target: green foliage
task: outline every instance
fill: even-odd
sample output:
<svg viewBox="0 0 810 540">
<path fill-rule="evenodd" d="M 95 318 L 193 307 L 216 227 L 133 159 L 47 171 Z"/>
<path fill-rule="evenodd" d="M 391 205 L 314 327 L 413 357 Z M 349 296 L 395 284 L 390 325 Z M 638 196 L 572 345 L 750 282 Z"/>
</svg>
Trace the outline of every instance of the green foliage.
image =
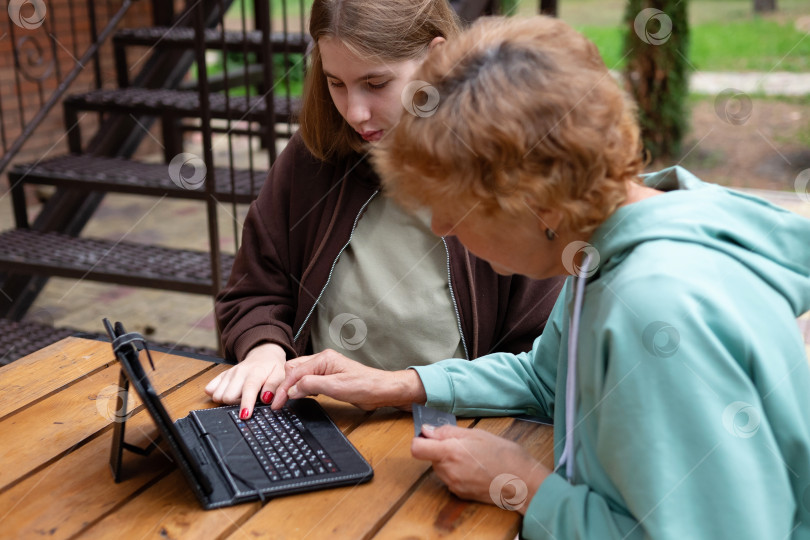
<svg viewBox="0 0 810 540">
<path fill-rule="evenodd" d="M 276 92 L 281 95 L 301 96 L 303 91 L 303 85 L 305 74 L 305 60 L 302 54 L 290 54 L 288 55 L 278 54 L 273 56 L 274 62 L 274 66 L 273 70 L 276 82 Z"/>
<path fill-rule="evenodd" d="M 519 10 L 520 0 L 501 0 L 500 5 L 501 12 L 505 15 L 509 16 L 517 14 Z"/>
<path fill-rule="evenodd" d="M 302 96 L 304 73 L 304 60 L 302 54 L 273 54 L 273 60 L 274 90 L 277 96 Z M 234 78 L 243 76 L 246 64 L 244 54 L 240 52 L 229 51 L 225 63 L 220 54 L 219 61 L 207 64 L 207 73 L 209 77 L 216 76 L 224 73 L 226 65 L 229 78 Z M 247 94 L 248 90 L 245 86 L 231 87 L 229 94 L 233 96 L 243 96 Z M 249 53 L 247 57 L 247 67 L 258 66 L 255 54 Z M 250 96 L 260 95 L 259 88 L 255 85 L 250 86 Z M 196 63 L 191 73 L 196 79 Z"/>
<path fill-rule="evenodd" d="M 810 72 L 810 37 L 794 28 L 792 23 L 756 18 L 731 22 L 707 22 L 690 26 L 689 60 L 695 69 L 703 71 L 771 71 Z M 626 63 L 623 54 L 624 29 L 617 26 L 577 26 L 579 30 L 597 45 L 607 66 L 612 69 L 623 69 Z"/>
<path fill-rule="evenodd" d="M 300 96 L 303 90 L 304 68 L 304 60 L 301 54 L 287 54 L 273 54 L 274 90 L 278 96 Z M 259 0 L 270 3 L 271 9 L 270 14 L 274 32 L 284 29 L 284 18 L 287 22 L 287 32 L 298 32 L 302 30 L 301 17 L 309 12 L 313 0 Z M 224 63 L 221 54 L 219 61 L 208 65 L 209 77 L 223 72 L 227 63 L 228 75 L 232 77 L 243 74 L 245 63 L 249 66 L 255 66 L 257 61 L 254 54 L 249 54 L 246 59 L 243 53 L 230 50 Z M 227 12 L 226 16 L 234 27 L 240 27 L 242 15 L 250 22 L 253 18 L 255 0 L 235 0 Z M 248 90 L 245 86 L 230 89 L 230 94 L 234 96 L 245 96 Z M 255 96 L 259 94 L 258 88 L 254 85 L 250 89 L 250 95 Z"/>
<path fill-rule="evenodd" d="M 689 34 L 685 0 L 629 0 L 625 14 L 625 39 L 624 48 L 626 60 L 625 73 L 630 93 L 637 102 L 644 146 L 654 159 L 675 157 L 680 154 L 682 140 L 688 129 L 688 117 L 686 105 L 688 94 L 688 57 Z"/>
<path fill-rule="evenodd" d="M 312 0 L 269 0 L 271 7 L 271 15 L 275 18 L 279 17 L 285 14 L 289 17 L 293 17 L 298 18 L 301 13 L 308 13 L 312 4 Z M 241 11 L 243 4 L 248 15 L 253 12 L 254 6 L 254 0 L 235 0 L 229 10 L 228 14 L 237 16 Z M 267 0 L 260 0 L 266 2 Z"/>
</svg>

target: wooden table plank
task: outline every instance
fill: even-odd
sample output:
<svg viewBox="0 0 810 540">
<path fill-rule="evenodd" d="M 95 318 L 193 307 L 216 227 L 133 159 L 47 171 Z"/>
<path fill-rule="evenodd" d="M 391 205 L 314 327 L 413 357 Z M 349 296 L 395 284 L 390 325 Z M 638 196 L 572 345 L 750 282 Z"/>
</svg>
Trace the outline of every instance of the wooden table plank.
<svg viewBox="0 0 810 540">
<path fill-rule="evenodd" d="M 108 432 L 44 468 L 0 495 L 0 527 L 15 537 L 47 536 L 55 539 L 68 538 L 80 532 L 89 524 L 97 521 L 126 501 L 145 486 L 168 474 L 174 467 L 160 450 L 155 450 L 147 458 L 124 452 L 124 480 L 117 484 L 113 482 L 109 466 L 109 456 L 112 432 Z M 210 379 L 230 366 L 219 365 L 200 375 L 166 397 L 164 403 L 168 409 L 187 411 L 192 408 L 203 408 L 210 403 L 202 390 Z M 127 420 L 126 441 L 143 448 L 156 437 L 157 431 L 151 418 L 144 409 Z M 178 489 L 187 485 L 181 477 Z"/>
<path fill-rule="evenodd" d="M 99 396 L 112 397 L 119 378 L 120 367 L 115 364 L 71 385 L 69 391 L 59 392 L 35 403 L 0 422 L 0 431 L 5 439 L 0 450 L 0 492 L 14 482 L 111 425 L 112 416 L 108 412 L 109 401 L 98 402 Z M 163 393 L 215 364 L 190 358 L 178 363 L 175 356 L 158 353 L 153 355 L 156 371 L 150 373 L 157 391 Z M 135 405 L 139 403 L 132 391 L 130 398 Z"/>
<path fill-rule="evenodd" d="M 115 512 L 109 514 L 101 521 L 82 533 L 81 539 L 107 539 L 114 535 L 124 538 L 143 538 L 148 536 L 164 538 L 215 538 L 235 529 L 261 507 L 259 502 L 247 503 L 220 509 L 206 511 L 202 510 L 180 471 L 176 470 Z"/>
<path fill-rule="evenodd" d="M 432 470 L 407 501 L 388 521 L 374 539 L 401 539 L 405 530 L 410 538 L 438 538 L 451 536 L 458 538 L 500 538 L 512 540 L 518 532 L 520 516 L 517 512 L 508 511 L 491 504 L 484 504 L 463 500 L 452 494 Z M 518 442 L 545 465 L 550 467 L 553 463 L 553 455 L 549 456 L 549 443 L 553 438 L 553 428 L 509 418 L 485 418 L 478 422 L 476 427 Z"/>
<path fill-rule="evenodd" d="M 27 406 L 33 402 L 82 378 L 112 364 L 115 360 L 109 343 L 78 338 L 67 338 L 0 368 L 0 394 L 3 398 L 0 404 L 0 419 Z"/>
<path fill-rule="evenodd" d="M 203 510 L 179 471 L 175 471 L 148 488 L 136 498 L 109 514 L 82 534 L 82 538 L 107 538 L 114 534 L 138 538 L 147 535 L 159 535 L 164 538 L 186 537 L 190 538 L 219 536 L 233 532 L 262 506 L 259 502 L 251 503 L 210 511 Z M 185 416 L 189 410 L 206 408 L 214 405 L 203 392 L 204 385 L 216 375 L 212 372 L 209 377 L 207 373 L 187 386 L 195 386 L 196 394 L 181 402 L 172 399 L 178 394 L 185 391 L 185 387 L 170 395 L 166 406 L 173 419 Z M 370 414 L 348 404 L 324 397 L 318 397 L 319 401 L 339 428 L 350 432 Z"/>
<path fill-rule="evenodd" d="M 554 469 L 554 449 L 553 426 L 538 424 L 522 420 L 509 418 L 505 419 L 488 418 L 481 420 L 476 427 L 490 431 L 520 444 L 536 459 L 543 465 L 550 469 Z M 495 431 L 495 421 L 510 420 L 509 425 L 505 431 Z M 494 422 L 491 428 L 489 422 Z"/>
<path fill-rule="evenodd" d="M 429 464 L 412 458 L 410 454 L 410 443 L 414 435 L 410 413 L 387 409 L 378 410 L 348 437 L 374 468 L 375 478 L 369 483 L 351 487 L 337 488 L 276 499 L 265 506 L 236 531 L 231 538 L 350 538 L 364 538 L 374 533 L 407 495 L 423 474 L 428 470 Z M 459 425 L 469 425 L 472 420 L 461 420 Z"/>
<path fill-rule="evenodd" d="M 11 406 L 0 420 L 2 443 L 0 450 L 0 536 L 18 537 L 50 536 L 55 538 L 96 537 L 199 537 L 250 536 L 280 538 L 361 537 L 417 536 L 424 537 L 454 536 L 512 538 L 517 529 L 517 515 L 490 505 L 468 503 L 452 496 L 425 463 L 412 458 L 409 451 L 413 430 L 410 414 L 385 408 L 371 414 L 324 397 L 318 398 L 331 417 L 375 468 L 375 478 L 368 484 L 278 498 L 262 506 L 259 502 L 203 512 L 181 474 L 157 451 L 147 458 L 125 453 L 125 482 L 114 484 L 108 467 L 112 414 L 103 406 L 105 397 L 114 398 L 119 366 L 109 361 L 109 343 L 68 339 L 59 347 L 23 360 L 33 369 L 5 370 L 0 373 L 14 375 L 16 382 L 2 381 L 10 394 L 22 400 L 19 407 Z M 185 417 L 189 410 L 215 406 L 202 391 L 211 378 L 228 368 L 184 357 L 156 354 L 157 371 L 149 372 L 172 418 Z M 552 461 L 551 429 L 506 419 L 484 419 L 479 426 L 518 441 L 548 464 Z M 147 412 L 141 410 L 127 421 L 127 442 L 144 447 L 157 433 Z M 140 403 L 131 393 L 131 407 Z M 471 419 L 460 421 L 460 425 L 471 425 Z"/>
</svg>

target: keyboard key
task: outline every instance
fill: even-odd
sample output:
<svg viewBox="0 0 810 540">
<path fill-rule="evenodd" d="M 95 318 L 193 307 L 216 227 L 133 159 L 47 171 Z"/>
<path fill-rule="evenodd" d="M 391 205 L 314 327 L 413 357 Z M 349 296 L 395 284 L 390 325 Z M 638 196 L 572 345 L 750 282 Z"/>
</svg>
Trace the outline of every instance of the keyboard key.
<svg viewBox="0 0 810 540">
<path fill-rule="evenodd" d="M 256 409 L 253 418 L 242 421 L 234 410 L 230 414 L 262 468 L 273 482 L 336 472 L 339 470 L 331 458 L 319 445 L 311 446 L 305 437 L 307 432 L 306 427 L 297 416 L 285 409 L 275 412 L 268 408 L 262 407 Z"/>
</svg>

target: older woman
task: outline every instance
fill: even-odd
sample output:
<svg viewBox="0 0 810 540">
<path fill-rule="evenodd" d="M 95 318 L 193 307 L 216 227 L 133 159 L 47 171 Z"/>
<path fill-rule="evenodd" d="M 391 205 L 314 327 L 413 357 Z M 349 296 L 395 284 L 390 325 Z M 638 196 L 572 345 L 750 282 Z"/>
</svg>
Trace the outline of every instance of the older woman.
<svg viewBox="0 0 810 540">
<path fill-rule="evenodd" d="M 415 77 L 431 85 L 442 101 L 432 116 L 405 116 L 395 133 L 376 150 L 376 163 L 390 194 L 401 203 L 430 208 L 434 233 L 454 236 L 503 275 L 517 273 L 539 278 L 571 273 L 542 334 L 527 354 L 493 353 L 471 362 L 452 360 L 388 373 L 355 364 L 331 352 L 291 361 L 274 403 L 321 392 L 368 408 L 419 402 L 461 415 L 542 414 L 555 418 L 555 471 L 547 470 L 516 444 L 481 431 L 444 426 L 411 443 L 414 457 L 432 461 L 436 472 L 459 496 L 489 502 L 494 478 L 507 473 L 524 482 L 526 497 L 514 504 L 525 516 L 522 533 L 529 538 L 806 538 L 810 536 L 810 372 L 795 317 L 810 308 L 810 222 L 753 197 L 705 184 L 678 166 L 640 179 L 639 136 L 633 109 L 607 71 L 594 45 L 560 21 L 537 17 L 529 20 L 486 20 L 431 53 Z"/>
</svg>

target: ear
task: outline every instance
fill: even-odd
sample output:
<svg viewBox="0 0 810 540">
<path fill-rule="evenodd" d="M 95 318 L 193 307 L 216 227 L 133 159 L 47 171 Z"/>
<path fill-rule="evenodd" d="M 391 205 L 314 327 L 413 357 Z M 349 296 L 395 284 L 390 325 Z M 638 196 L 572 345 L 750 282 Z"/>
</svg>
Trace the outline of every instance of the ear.
<svg viewBox="0 0 810 540">
<path fill-rule="evenodd" d="M 445 38 L 441 36 L 435 36 L 429 45 L 429 50 L 433 50 L 434 48 L 443 44 L 447 41 L 446 40 Z"/>
<path fill-rule="evenodd" d="M 563 222 L 563 213 L 557 209 L 545 208 L 537 207 L 526 203 L 537 222 L 537 227 L 544 231 L 548 228 L 558 234 Z"/>
<path fill-rule="evenodd" d="M 556 209 L 543 209 L 544 218 L 552 229 L 558 232 L 563 226 L 564 215 L 560 210 Z"/>
</svg>

